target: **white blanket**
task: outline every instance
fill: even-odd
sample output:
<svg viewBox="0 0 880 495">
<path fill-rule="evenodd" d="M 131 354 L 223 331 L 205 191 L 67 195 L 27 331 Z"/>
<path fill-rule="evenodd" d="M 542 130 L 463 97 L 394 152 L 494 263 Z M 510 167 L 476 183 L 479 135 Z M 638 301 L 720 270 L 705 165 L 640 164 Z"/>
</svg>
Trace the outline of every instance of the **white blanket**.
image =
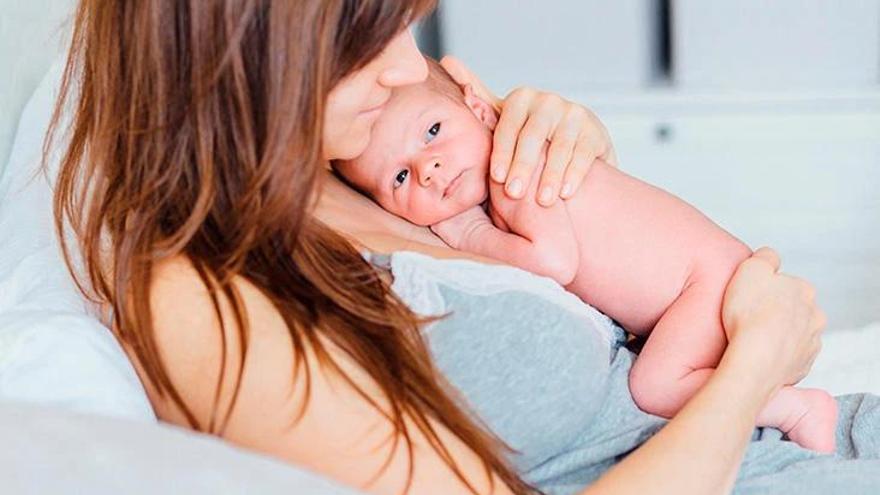
<svg viewBox="0 0 880 495">
<path fill-rule="evenodd" d="M 880 395 L 880 322 L 876 322 L 862 328 L 827 332 L 823 339 L 823 348 L 810 374 L 801 384 L 802 386 L 823 388 L 835 395 L 864 392 Z"/>
</svg>

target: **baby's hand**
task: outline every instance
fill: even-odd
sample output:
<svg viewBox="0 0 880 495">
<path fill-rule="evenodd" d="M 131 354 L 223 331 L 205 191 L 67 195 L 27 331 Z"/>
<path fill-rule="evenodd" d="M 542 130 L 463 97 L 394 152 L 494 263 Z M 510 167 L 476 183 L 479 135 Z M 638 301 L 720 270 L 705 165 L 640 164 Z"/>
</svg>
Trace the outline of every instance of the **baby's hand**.
<svg viewBox="0 0 880 495">
<path fill-rule="evenodd" d="M 431 230 L 436 234 L 447 244 L 454 249 L 458 249 L 467 250 L 468 240 L 478 231 L 486 226 L 492 227 L 491 220 L 481 205 L 477 205 L 455 216 L 431 226 Z"/>
</svg>

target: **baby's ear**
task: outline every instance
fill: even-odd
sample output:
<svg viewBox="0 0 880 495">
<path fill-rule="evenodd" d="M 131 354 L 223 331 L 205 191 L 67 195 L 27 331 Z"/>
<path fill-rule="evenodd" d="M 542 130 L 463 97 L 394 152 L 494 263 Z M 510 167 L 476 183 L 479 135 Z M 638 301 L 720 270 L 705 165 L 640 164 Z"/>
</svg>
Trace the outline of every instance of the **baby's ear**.
<svg viewBox="0 0 880 495">
<path fill-rule="evenodd" d="M 477 96 L 474 91 L 472 85 L 467 84 L 463 86 L 465 104 L 482 123 L 487 126 L 490 130 L 494 131 L 498 121 L 498 117 L 495 112 L 494 108 L 488 103 Z"/>
</svg>

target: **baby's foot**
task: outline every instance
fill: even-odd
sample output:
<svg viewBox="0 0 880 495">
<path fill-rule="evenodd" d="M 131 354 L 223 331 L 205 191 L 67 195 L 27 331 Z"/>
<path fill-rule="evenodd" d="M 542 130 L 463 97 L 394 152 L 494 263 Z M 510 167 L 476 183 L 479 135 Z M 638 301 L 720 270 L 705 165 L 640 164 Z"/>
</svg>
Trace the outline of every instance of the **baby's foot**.
<svg viewBox="0 0 880 495">
<path fill-rule="evenodd" d="M 800 414 L 792 416 L 792 420 L 781 426 L 788 438 L 803 447 L 822 453 L 833 453 L 835 449 L 835 440 L 838 411 L 837 404 L 833 397 L 825 391 L 816 389 L 800 389 L 804 406 Z"/>
</svg>

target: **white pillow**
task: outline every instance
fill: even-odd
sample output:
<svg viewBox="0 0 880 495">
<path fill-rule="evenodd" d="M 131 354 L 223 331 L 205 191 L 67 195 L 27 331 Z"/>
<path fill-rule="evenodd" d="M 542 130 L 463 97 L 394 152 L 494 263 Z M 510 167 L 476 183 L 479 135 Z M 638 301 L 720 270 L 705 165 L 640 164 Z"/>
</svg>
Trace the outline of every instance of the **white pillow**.
<svg viewBox="0 0 880 495">
<path fill-rule="evenodd" d="M 310 472 L 262 455 L 234 448 L 219 439 L 168 426 L 71 414 L 56 410 L 0 403 L 0 477 L 4 493 L 23 495 L 82 493 L 91 495 L 142 494 L 266 494 L 355 495 L 353 491 Z"/>
<path fill-rule="evenodd" d="M 29 100 L 22 115 L 8 166 L 0 180 L 0 399 L 54 404 L 78 411 L 155 421 L 155 417 L 142 387 L 130 363 L 110 331 L 89 315 L 88 307 L 76 289 L 61 256 L 53 225 L 50 182 L 39 171 L 43 139 L 50 119 L 63 68 L 63 61 L 57 61 Z"/>
</svg>

